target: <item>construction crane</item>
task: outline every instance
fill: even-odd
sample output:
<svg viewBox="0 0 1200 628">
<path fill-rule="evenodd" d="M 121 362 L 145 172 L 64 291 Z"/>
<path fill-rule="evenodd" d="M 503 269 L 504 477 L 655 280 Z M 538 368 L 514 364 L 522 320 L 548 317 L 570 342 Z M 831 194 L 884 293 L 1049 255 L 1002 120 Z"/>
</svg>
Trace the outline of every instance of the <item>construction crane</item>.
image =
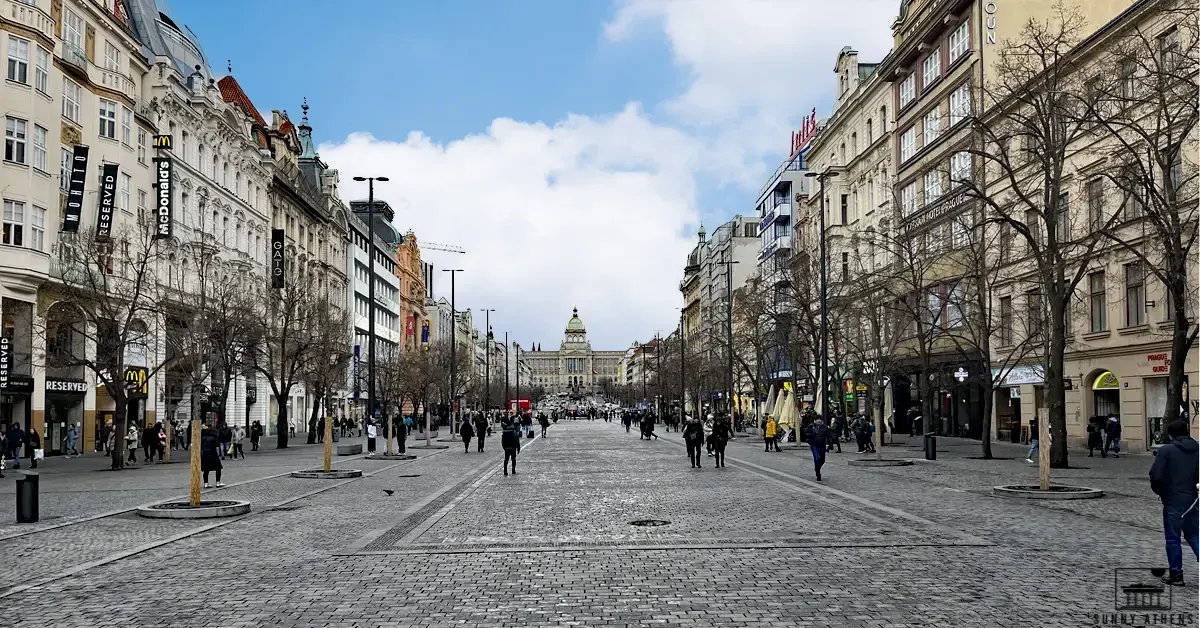
<svg viewBox="0 0 1200 628">
<path fill-rule="evenodd" d="M 440 251 L 463 254 L 467 252 L 460 247 L 450 245 L 446 245 L 428 242 L 420 242 L 419 245 L 422 250 L 426 249 Z"/>
</svg>

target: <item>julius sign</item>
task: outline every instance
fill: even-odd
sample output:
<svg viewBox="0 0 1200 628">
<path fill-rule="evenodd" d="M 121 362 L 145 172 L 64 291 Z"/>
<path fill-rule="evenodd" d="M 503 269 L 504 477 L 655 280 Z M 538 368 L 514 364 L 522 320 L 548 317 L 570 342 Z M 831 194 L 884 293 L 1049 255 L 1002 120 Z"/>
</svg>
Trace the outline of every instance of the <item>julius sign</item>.
<svg viewBox="0 0 1200 628">
<path fill-rule="evenodd" d="M 815 107 L 809 116 L 803 119 L 799 131 L 793 132 L 792 135 L 790 158 L 793 158 L 801 152 L 808 144 L 815 135 L 818 129 L 816 113 Z"/>
</svg>

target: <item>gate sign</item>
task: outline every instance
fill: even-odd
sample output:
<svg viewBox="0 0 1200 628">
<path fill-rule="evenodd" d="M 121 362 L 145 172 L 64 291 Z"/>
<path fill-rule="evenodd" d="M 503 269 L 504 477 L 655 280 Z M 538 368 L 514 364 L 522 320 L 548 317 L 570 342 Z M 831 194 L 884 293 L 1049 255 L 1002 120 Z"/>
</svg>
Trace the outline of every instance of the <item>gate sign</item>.
<svg viewBox="0 0 1200 628">
<path fill-rule="evenodd" d="M 173 160 L 165 157 L 154 158 L 155 166 L 156 210 L 155 214 L 156 218 L 154 239 L 170 239 L 173 235 Z"/>
<path fill-rule="evenodd" d="M 285 245 L 285 233 L 284 229 L 272 229 L 271 242 L 271 263 L 272 287 L 276 289 L 282 289 L 284 285 L 285 261 L 284 255 Z"/>
<path fill-rule="evenodd" d="M 119 164 L 104 163 L 102 169 L 99 204 L 95 238 L 95 242 L 108 242 L 111 237 Z"/>
<path fill-rule="evenodd" d="M 87 146 L 77 146 L 73 148 L 71 168 L 64 219 L 61 231 L 65 233 L 74 233 L 78 231 L 82 213 L 82 206 L 86 181 L 89 150 Z"/>
</svg>

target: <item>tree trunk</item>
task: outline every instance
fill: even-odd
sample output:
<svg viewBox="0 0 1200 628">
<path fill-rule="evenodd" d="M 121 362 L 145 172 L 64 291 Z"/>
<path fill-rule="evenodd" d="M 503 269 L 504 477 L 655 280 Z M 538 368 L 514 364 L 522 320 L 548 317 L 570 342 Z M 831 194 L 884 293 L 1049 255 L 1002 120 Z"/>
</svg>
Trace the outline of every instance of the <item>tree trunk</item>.
<svg viewBox="0 0 1200 628">
<path fill-rule="evenodd" d="M 319 397 L 314 394 L 314 399 L 308 422 L 307 437 L 306 444 L 316 444 L 316 433 L 318 428 L 319 414 Z"/>
<path fill-rule="evenodd" d="M 324 429 L 323 464 L 323 471 L 327 473 L 331 472 L 333 444 L 333 421 L 327 416 L 325 420 Z"/>
<path fill-rule="evenodd" d="M 993 424 L 992 417 L 995 390 L 991 385 L 983 387 L 984 393 L 983 397 L 982 412 L 981 455 L 983 459 L 990 459 L 993 457 L 992 448 L 992 439 L 991 435 Z M 984 363 L 990 365 L 990 357 Z"/>
<path fill-rule="evenodd" d="M 127 455 L 125 436 L 128 429 L 127 425 L 128 421 L 128 405 L 123 394 L 113 395 L 115 408 L 113 421 L 114 439 L 113 449 L 109 453 L 113 459 L 112 468 L 117 469 L 124 468 Z"/>
<path fill-rule="evenodd" d="M 1050 311 L 1051 319 L 1051 332 L 1049 354 L 1045 370 L 1046 399 L 1050 429 L 1050 467 L 1055 468 L 1069 468 L 1065 420 L 1065 388 L 1063 382 L 1066 338 L 1062 313 L 1063 308 L 1052 306 Z M 1039 443 L 1039 447 L 1045 447 L 1046 443 Z"/>
<path fill-rule="evenodd" d="M 286 395 L 277 395 L 276 399 L 278 407 L 277 414 L 277 449 L 283 449 L 288 447 L 289 429 L 289 425 L 288 410 L 286 402 Z"/>
<path fill-rule="evenodd" d="M 1174 306 L 1174 323 L 1172 331 L 1171 356 L 1168 368 L 1167 398 L 1163 416 L 1163 429 L 1165 434 L 1166 427 L 1180 418 L 1180 411 L 1184 403 L 1185 370 L 1187 357 L 1195 338 L 1190 333 L 1190 327 L 1183 300 L 1176 298 Z"/>
</svg>

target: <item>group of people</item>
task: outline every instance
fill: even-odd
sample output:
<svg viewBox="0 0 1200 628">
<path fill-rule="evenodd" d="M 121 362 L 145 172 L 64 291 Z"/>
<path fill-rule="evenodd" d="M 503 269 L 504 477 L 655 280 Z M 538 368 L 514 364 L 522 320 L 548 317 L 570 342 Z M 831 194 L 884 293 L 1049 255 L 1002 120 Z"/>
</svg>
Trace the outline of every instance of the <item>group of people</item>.
<svg viewBox="0 0 1200 628">
<path fill-rule="evenodd" d="M 31 468 L 37 468 L 39 460 L 43 454 L 41 438 L 36 429 L 24 430 L 19 423 L 13 422 L 6 431 L 0 431 L 0 457 L 11 460 L 13 464 L 12 468 L 19 469 L 22 455 L 28 458 Z"/>
<path fill-rule="evenodd" d="M 1087 428 L 1087 438 L 1089 453 L 1089 457 L 1094 457 L 1095 450 L 1100 449 L 1102 459 L 1106 458 L 1111 450 L 1114 457 L 1119 458 L 1121 434 L 1121 422 L 1119 416 L 1114 414 L 1107 417 L 1095 416 L 1090 419 Z M 1035 434 L 1030 438 L 1036 438 Z"/>
</svg>

